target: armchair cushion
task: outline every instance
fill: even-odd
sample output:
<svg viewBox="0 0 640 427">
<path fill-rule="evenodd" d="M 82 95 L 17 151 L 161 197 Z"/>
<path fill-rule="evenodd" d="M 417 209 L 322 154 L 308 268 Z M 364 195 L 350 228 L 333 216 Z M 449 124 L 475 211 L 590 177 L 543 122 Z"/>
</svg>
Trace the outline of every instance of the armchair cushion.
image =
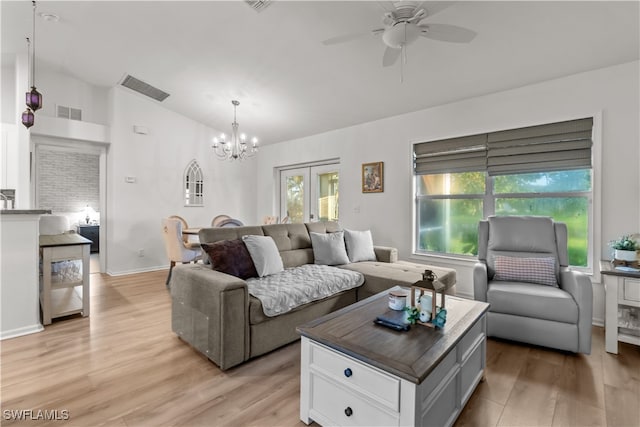
<svg viewBox="0 0 640 427">
<path fill-rule="evenodd" d="M 551 257 L 513 257 L 497 255 L 494 261 L 495 271 L 494 280 L 503 281 L 511 281 L 524 282 L 558 287 L 556 276 L 556 266 L 555 259 Z"/>
<path fill-rule="evenodd" d="M 572 296 L 560 288 L 517 282 L 499 282 L 493 281 L 489 283 L 487 294 L 487 300 L 491 305 L 491 312 L 509 314 L 573 324 L 578 323 L 578 307 Z"/>
</svg>

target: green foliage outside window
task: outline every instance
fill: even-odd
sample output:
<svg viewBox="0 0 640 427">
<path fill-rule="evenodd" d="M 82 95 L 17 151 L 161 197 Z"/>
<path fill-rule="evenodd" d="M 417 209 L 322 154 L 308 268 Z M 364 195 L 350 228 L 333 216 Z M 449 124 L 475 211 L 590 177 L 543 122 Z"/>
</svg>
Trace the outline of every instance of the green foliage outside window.
<svg viewBox="0 0 640 427">
<path fill-rule="evenodd" d="M 487 206 L 487 211 L 497 215 L 525 215 L 550 216 L 556 221 L 567 223 L 568 230 L 568 247 L 570 264 L 576 266 L 587 266 L 589 237 L 588 232 L 589 220 L 588 216 L 591 187 L 591 170 L 573 170 L 566 171 L 497 176 L 489 179 L 484 172 L 473 172 L 417 176 L 418 216 L 418 250 L 432 252 L 477 256 L 477 222 L 484 218 L 483 204 L 485 200 L 495 200 L 493 206 Z M 494 199 L 491 194 L 485 194 L 486 182 L 492 179 Z"/>
</svg>

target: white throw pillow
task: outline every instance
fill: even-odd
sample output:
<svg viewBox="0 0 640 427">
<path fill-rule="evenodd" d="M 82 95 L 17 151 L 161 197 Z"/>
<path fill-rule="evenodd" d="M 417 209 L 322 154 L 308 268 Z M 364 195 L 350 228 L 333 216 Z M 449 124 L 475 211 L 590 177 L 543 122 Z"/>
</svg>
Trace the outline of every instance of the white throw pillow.
<svg viewBox="0 0 640 427">
<path fill-rule="evenodd" d="M 340 231 L 332 233 L 319 233 L 311 232 L 310 234 L 314 256 L 315 264 L 330 265 L 340 265 L 349 263 L 349 259 L 346 251 L 343 231 Z"/>
<path fill-rule="evenodd" d="M 282 260 L 275 242 L 272 237 L 268 236 L 247 235 L 242 237 L 243 240 L 252 259 L 256 269 L 256 271 L 260 277 L 266 276 L 283 271 L 284 269 Z"/>
<path fill-rule="evenodd" d="M 373 246 L 372 236 L 370 230 L 362 231 L 357 231 L 345 229 L 344 232 L 346 247 L 349 259 L 351 262 L 370 261 L 376 261 L 376 257 Z"/>
</svg>

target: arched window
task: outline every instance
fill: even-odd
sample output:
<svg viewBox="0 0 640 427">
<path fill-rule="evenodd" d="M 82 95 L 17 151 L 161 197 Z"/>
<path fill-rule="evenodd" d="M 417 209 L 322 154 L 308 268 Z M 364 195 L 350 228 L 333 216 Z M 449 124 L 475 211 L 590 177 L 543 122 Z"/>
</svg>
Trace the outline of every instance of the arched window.
<svg viewBox="0 0 640 427">
<path fill-rule="evenodd" d="M 198 162 L 194 159 L 189 164 L 185 170 L 184 177 L 184 184 L 185 206 L 204 206 L 203 195 L 203 174 Z"/>
</svg>

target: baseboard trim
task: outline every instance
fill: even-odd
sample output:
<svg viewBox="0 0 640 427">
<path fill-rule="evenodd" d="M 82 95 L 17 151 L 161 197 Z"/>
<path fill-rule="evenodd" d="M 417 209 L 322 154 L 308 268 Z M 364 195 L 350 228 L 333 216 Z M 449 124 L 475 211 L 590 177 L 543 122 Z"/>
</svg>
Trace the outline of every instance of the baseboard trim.
<svg viewBox="0 0 640 427">
<path fill-rule="evenodd" d="M 10 330 L 0 332 L 0 340 L 9 339 L 31 334 L 41 332 L 45 329 L 41 324 L 36 324 Z"/>
<path fill-rule="evenodd" d="M 157 271 L 164 270 L 168 270 L 168 266 L 155 266 L 151 267 L 120 271 L 113 271 L 107 270 L 106 274 L 110 276 L 122 276 L 141 273 Z"/>
</svg>

